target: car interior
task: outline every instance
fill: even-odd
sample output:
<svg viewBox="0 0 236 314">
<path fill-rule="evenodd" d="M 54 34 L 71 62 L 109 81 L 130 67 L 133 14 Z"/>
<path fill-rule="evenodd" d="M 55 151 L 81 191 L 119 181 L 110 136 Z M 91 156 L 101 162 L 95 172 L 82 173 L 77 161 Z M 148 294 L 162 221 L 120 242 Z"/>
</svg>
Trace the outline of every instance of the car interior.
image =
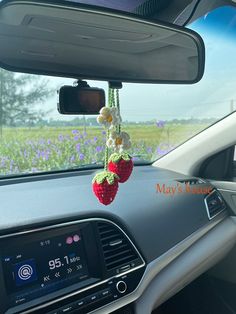
<svg viewBox="0 0 236 314">
<path fill-rule="evenodd" d="M 33 313 L 37 314 L 86 313 L 107 314 L 236 314 L 236 156 L 235 145 L 236 107 L 235 84 L 236 58 L 236 0 L 132 0 L 122 1 L 100 0 L 1 0 L 0 6 L 0 314 Z"/>
</svg>

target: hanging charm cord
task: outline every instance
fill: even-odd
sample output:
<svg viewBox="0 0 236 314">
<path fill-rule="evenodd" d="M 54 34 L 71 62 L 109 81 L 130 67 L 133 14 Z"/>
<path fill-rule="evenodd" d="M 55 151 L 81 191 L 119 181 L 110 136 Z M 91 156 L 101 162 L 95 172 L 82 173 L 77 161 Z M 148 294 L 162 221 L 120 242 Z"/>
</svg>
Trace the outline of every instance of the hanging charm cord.
<svg viewBox="0 0 236 314">
<path fill-rule="evenodd" d="M 108 154 L 109 154 L 107 145 L 106 144 L 105 150 L 104 165 L 104 171 L 107 171 L 108 163 Z M 111 90 L 109 87 L 108 94 L 108 108 L 111 107 L 111 97 L 112 99 Z M 108 140 L 109 136 L 109 130 L 107 130 L 106 138 L 106 142 Z"/>
<path fill-rule="evenodd" d="M 120 115 L 120 104 L 119 95 L 119 91 L 117 88 L 116 90 L 112 88 L 109 87 L 108 94 L 108 107 L 116 107 Z M 106 145 L 105 152 L 104 169 L 106 172 L 108 168 L 108 160 L 109 150 L 107 146 Z M 120 134 L 121 130 L 121 125 L 119 124 L 116 128 L 117 133 Z M 107 130 L 106 139 L 107 141 L 109 137 L 109 130 Z"/>
<path fill-rule="evenodd" d="M 119 91 L 120 90 L 116 89 L 116 106 L 118 110 L 119 116 L 120 114 L 120 104 L 119 95 Z M 117 131 L 120 135 L 121 130 L 121 126 L 120 123 L 117 127 Z"/>
</svg>

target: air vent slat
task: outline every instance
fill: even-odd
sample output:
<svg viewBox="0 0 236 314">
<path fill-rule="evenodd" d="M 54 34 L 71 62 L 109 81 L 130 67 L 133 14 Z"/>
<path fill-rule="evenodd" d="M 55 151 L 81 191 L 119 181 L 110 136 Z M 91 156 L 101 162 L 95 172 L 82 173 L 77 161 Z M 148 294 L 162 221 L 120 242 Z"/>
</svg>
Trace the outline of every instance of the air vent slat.
<svg viewBox="0 0 236 314">
<path fill-rule="evenodd" d="M 107 265 L 106 265 L 108 269 L 113 269 L 111 268 L 119 267 L 124 264 L 130 262 L 131 259 L 133 262 L 134 258 L 135 260 L 134 255 L 130 255 L 125 257 L 124 257 L 111 262 L 107 263 Z"/>
<path fill-rule="evenodd" d="M 133 246 L 120 229 L 110 223 L 100 222 L 96 225 L 98 225 L 98 230 L 100 237 L 100 241 L 103 253 L 105 263 L 107 271 L 120 268 L 125 265 L 130 264 L 134 261 L 138 259 L 142 262 L 139 255 Z"/>
<path fill-rule="evenodd" d="M 120 235 L 118 234 L 111 234 L 113 235 L 107 236 L 103 238 L 102 237 L 102 241 L 101 239 L 102 243 L 105 243 L 110 242 L 115 240 L 113 239 L 119 239 L 120 237 Z"/>
<path fill-rule="evenodd" d="M 99 233 L 103 236 L 105 236 L 106 234 L 106 236 L 110 234 L 112 234 L 112 230 L 106 230 Z"/>
<path fill-rule="evenodd" d="M 115 254 L 113 252 L 111 253 L 110 251 L 110 256 L 105 256 L 105 260 L 108 264 L 110 260 L 116 258 L 125 254 L 129 254 L 130 253 L 130 249 L 126 249 L 128 250 L 124 250 Z"/>
<path fill-rule="evenodd" d="M 205 197 L 205 202 L 209 219 L 211 219 L 213 218 L 227 208 L 222 198 L 219 193 L 215 190 L 213 192 Z"/>
<path fill-rule="evenodd" d="M 127 244 L 122 245 L 118 246 L 120 247 L 112 248 L 112 250 L 108 244 L 105 248 L 106 251 L 104 252 L 104 256 L 106 257 L 111 255 L 112 254 L 116 254 L 116 252 L 124 251 L 127 247 Z M 106 250 L 107 248 L 110 250 Z M 104 250 L 104 247 L 103 248 Z"/>
</svg>

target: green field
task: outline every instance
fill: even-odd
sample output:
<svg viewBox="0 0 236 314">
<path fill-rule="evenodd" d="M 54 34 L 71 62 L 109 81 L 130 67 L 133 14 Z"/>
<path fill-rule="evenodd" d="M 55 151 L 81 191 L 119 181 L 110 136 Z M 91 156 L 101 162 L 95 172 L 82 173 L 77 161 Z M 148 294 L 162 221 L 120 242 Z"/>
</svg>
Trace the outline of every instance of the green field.
<svg viewBox="0 0 236 314">
<path fill-rule="evenodd" d="M 40 128 L 2 128 L 0 151 L 0 175 L 8 175 L 22 173 L 26 173 L 57 170 L 70 168 L 85 164 L 102 162 L 104 158 L 104 147 L 106 136 L 102 128 L 98 127 L 65 127 L 61 128 L 49 127 L 44 127 Z M 206 125 L 200 124 L 188 124 L 184 125 L 172 124 L 168 124 L 160 128 L 155 125 L 147 125 L 133 124 L 123 128 L 123 130 L 129 133 L 132 141 L 132 147 L 129 152 L 133 156 L 134 160 L 153 160 L 166 153 L 182 142 L 194 135 L 206 127 Z"/>
</svg>

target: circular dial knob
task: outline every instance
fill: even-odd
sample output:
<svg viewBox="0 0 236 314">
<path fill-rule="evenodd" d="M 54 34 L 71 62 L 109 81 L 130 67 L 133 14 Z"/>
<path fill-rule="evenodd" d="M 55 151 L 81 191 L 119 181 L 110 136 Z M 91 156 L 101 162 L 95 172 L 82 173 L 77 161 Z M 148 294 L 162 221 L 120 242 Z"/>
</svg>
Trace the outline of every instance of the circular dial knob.
<svg viewBox="0 0 236 314">
<path fill-rule="evenodd" d="M 121 293 L 121 294 L 126 292 L 127 288 L 127 284 L 123 281 L 119 281 L 118 283 L 117 281 L 116 287 L 118 292 Z"/>
</svg>

